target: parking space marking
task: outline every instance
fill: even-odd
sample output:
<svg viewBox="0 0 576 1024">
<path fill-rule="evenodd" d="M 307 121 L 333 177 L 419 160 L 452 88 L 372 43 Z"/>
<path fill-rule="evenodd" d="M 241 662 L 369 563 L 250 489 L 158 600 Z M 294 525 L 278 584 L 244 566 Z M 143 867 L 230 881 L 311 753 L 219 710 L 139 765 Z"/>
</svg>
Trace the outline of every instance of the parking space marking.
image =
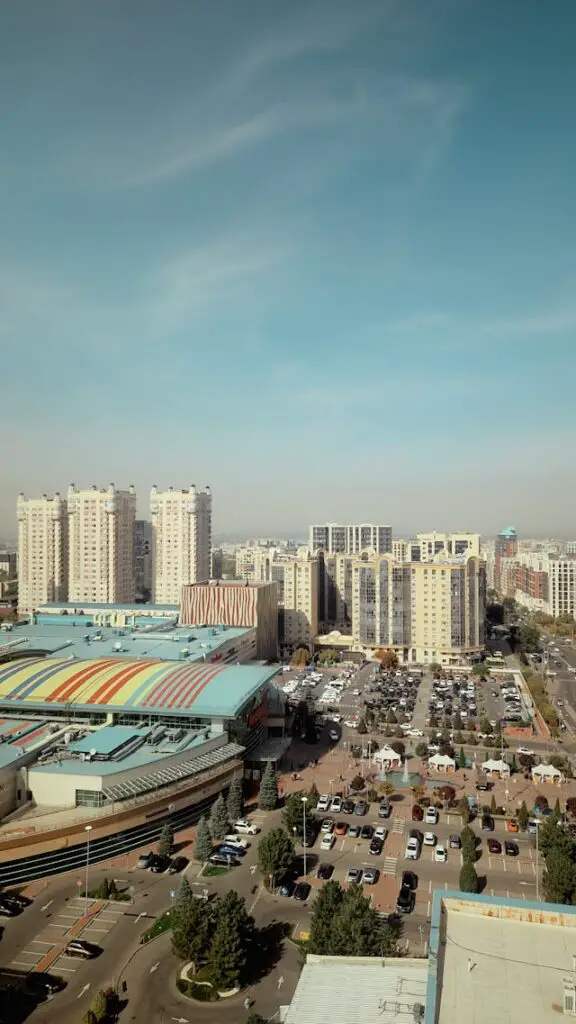
<svg viewBox="0 0 576 1024">
<path fill-rule="evenodd" d="M 492 868 L 492 860 L 491 856 L 488 856 L 488 864 L 490 871 Z"/>
<path fill-rule="evenodd" d="M 8 965 L 11 967 L 12 966 L 18 966 L 26 967 L 29 971 L 34 965 L 28 962 L 16 961 L 10 961 L 12 962 Z"/>
</svg>

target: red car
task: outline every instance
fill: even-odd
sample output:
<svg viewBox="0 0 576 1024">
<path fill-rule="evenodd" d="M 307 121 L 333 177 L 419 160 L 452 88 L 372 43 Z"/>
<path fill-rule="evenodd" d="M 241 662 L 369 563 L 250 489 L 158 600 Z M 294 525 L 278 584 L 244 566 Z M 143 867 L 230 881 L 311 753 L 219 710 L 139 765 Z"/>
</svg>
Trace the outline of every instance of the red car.
<svg viewBox="0 0 576 1024">
<path fill-rule="evenodd" d="M 487 840 L 488 852 L 495 854 L 500 854 L 502 851 L 502 847 L 500 842 L 496 839 L 491 838 Z"/>
<path fill-rule="evenodd" d="M 413 805 L 412 810 L 412 821 L 422 821 L 424 816 L 423 808 L 418 805 Z"/>
</svg>

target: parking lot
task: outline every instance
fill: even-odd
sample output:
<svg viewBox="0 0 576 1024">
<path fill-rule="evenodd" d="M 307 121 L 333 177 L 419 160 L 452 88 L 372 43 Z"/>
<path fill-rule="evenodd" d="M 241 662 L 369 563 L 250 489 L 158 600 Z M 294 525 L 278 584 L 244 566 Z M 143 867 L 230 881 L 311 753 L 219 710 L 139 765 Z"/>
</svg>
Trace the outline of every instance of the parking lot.
<svg viewBox="0 0 576 1024">
<path fill-rule="evenodd" d="M 462 857 L 460 849 L 450 848 L 450 835 L 458 836 L 463 826 L 459 813 L 441 811 L 436 825 L 412 821 L 410 798 L 392 802 L 392 815 L 385 820 L 378 818 L 378 804 L 370 804 L 366 816 L 359 817 L 353 814 L 320 812 L 316 815 L 317 829 L 328 818 L 347 827 L 346 834 L 336 836 L 332 850 L 322 850 L 320 846 L 323 833 L 319 831 L 315 843 L 307 852 L 307 879 L 312 888 L 307 904 L 308 911 L 324 881 L 317 877 L 318 866 L 328 864 L 332 866 L 332 878 L 345 886 L 349 869 L 377 868 L 379 877 L 375 885 L 364 885 L 364 892 L 378 911 L 395 914 L 402 873 L 406 869 L 415 872 L 417 883 L 413 913 L 402 915 L 404 936 L 414 948 L 426 942 L 433 890 L 438 889 L 458 889 Z M 534 899 L 536 894 L 537 855 L 533 836 L 526 834 L 508 832 L 504 823 L 497 821 L 493 832 L 482 831 L 480 818 L 470 822 L 478 837 L 476 871 L 483 881 L 484 893 L 522 899 Z M 384 826 L 387 832 L 381 855 L 370 855 L 370 840 L 349 836 L 349 828 L 357 825 Z M 421 833 L 432 831 L 435 837 L 435 846 L 420 845 L 417 860 L 406 860 L 405 853 L 409 832 L 415 828 Z M 513 840 L 518 846 L 518 856 L 507 856 L 504 852 L 505 840 Z M 502 853 L 489 854 L 487 838 L 496 839 L 501 843 Z M 435 851 L 437 844 L 446 849 L 446 861 L 438 862 Z"/>
<path fill-rule="evenodd" d="M 77 897 L 68 901 L 52 913 L 47 913 L 44 927 L 18 951 L 6 966 L 20 972 L 36 970 L 48 971 L 69 980 L 82 967 L 83 959 L 66 955 L 64 951 L 68 943 L 73 939 L 79 939 L 99 947 L 103 946 L 108 935 L 123 915 L 127 904 L 109 903 Z"/>
</svg>

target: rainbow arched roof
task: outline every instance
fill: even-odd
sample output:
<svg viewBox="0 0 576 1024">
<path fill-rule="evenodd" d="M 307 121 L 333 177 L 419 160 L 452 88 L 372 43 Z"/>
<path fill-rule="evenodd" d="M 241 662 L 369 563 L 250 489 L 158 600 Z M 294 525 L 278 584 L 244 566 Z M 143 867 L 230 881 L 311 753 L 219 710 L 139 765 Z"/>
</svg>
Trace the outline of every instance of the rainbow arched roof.
<svg viewBox="0 0 576 1024">
<path fill-rule="evenodd" d="M 31 658 L 0 666 L 0 707 L 41 707 L 48 715 L 50 707 L 71 705 L 87 709 L 101 707 L 111 710 L 136 710 L 160 713 L 172 712 L 178 714 L 234 716 L 252 695 L 276 675 L 277 669 L 255 665 L 227 666 L 211 663 L 189 663 L 148 660 L 105 659 L 71 660 Z"/>
</svg>

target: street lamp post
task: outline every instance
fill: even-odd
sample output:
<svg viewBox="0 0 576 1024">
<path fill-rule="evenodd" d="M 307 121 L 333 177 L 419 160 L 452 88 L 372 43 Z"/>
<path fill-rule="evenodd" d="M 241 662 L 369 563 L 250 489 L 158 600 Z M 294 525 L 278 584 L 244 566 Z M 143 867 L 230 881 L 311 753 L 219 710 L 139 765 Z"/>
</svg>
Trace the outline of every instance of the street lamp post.
<svg viewBox="0 0 576 1024">
<path fill-rule="evenodd" d="M 87 914 L 88 910 L 89 886 L 89 865 L 90 843 L 90 834 L 92 830 L 92 825 L 86 825 L 85 829 L 87 836 L 86 870 L 85 891 L 85 913 Z"/>
<path fill-rule="evenodd" d="M 306 806 L 308 798 L 306 795 L 301 798 L 303 807 L 303 860 L 304 878 L 307 874 L 306 843 Z"/>
</svg>

